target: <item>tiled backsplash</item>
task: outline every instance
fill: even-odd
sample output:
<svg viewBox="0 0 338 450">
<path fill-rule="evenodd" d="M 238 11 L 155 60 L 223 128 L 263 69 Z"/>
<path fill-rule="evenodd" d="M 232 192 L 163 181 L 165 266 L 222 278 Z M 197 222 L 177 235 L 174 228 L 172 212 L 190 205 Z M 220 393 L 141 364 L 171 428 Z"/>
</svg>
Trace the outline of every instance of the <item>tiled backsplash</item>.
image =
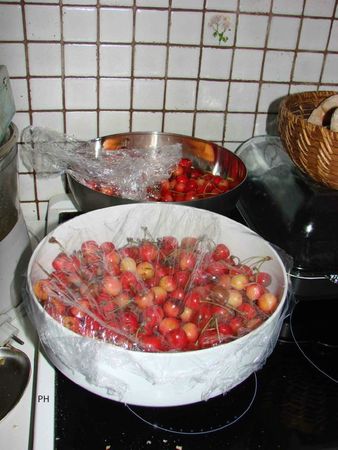
<svg viewBox="0 0 338 450">
<path fill-rule="evenodd" d="M 20 130 L 29 125 L 47 127 L 80 139 L 88 139 L 107 134 L 132 131 L 166 131 L 191 135 L 221 143 L 233 151 L 243 141 L 255 135 L 275 132 L 279 99 L 291 92 L 309 90 L 338 89 L 338 7 L 335 0 L 76 0 L 7 1 L 0 0 L 0 64 L 6 65 L 9 72 L 17 110 L 14 121 Z M 30 219 L 43 218 L 50 196 L 64 191 L 62 176 L 56 176 L 48 179 L 38 176 L 20 161 L 19 165 L 20 199 L 25 216 Z"/>
</svg>

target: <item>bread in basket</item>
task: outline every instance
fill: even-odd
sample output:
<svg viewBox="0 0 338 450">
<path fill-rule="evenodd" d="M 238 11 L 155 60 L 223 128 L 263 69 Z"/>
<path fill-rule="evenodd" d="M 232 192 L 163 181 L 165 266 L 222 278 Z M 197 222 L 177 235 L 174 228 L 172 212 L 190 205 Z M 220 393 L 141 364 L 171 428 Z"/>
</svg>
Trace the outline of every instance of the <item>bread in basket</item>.
<svg viewBox="0 0 338 450">
<path fill-rule="evenodd" d="M 308 175 L 314 180 L 332 189 L 338 189 L 338 128 L 337 124 L 338 106 L 338 92 L 331 91 L 305 92 L 292 94 L 283 99 L 280 105 L 278 120 L 278 131 L 282 142 L 285 149 L 298 168 Z"/>
</svg>

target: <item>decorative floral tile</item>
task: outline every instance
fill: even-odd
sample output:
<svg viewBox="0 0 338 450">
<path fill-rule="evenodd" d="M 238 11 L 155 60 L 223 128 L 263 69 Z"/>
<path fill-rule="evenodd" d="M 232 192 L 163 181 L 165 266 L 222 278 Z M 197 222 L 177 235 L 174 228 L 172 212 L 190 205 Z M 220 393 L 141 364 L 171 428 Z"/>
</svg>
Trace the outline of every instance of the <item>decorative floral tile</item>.
<svg viewBox="0 0 338 450">
<path fill-rule="evenodd" d="M 236 25 L 236 17 L 234 14 L 222 13 L 206 13 L 205 15 L 204 34 L 203 39 L 204 45 L 210 45 L 229 46 L 233 45 L 234 40 L 234 36 Z"/>
</svg>

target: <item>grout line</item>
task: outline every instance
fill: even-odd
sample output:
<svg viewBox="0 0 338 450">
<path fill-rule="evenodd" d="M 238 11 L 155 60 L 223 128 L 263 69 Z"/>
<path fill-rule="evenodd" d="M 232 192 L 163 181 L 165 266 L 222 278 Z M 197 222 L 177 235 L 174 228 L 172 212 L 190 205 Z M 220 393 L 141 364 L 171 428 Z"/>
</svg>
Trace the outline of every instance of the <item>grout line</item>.
<svg viewBox="0 0 338 450">
<path fill-rule="evenodd" d="M 254 119 L 253 126 L 252 135 L 255 135 L 258 114 L 259 104 L 261 96 L 262 86 L 264 82 L 263 79 L 264 70 L 267 51 L 268 51 L 268 42 L 270 34 L 271 28 L 272 15 L 272 11 L 274 0 L 272 0 L 270 4 L 270 9 L 268 19 L 267 29 L 265 37 L 265 41 L 264 45 L 262 61 L 261 65 L 260 74 L 258 82 L 258 89 L 256 102 L 254 114 Z"/>
<path fill-rule="evenodd" d="M 67 133 L 66 109 L 65 86 L 65 77 L 66 79 L 65 72 L 66 74 L 65 65 L 65 46 L 64 37 L 63 30 L 64 32 L 63 21 L 63 11 L 62 0 L 60 0 L 59 2 L 59 6 L 60 34 L 61 57 L 61 73 L 62 95 L 62 105 L 63 127 L 63 133 Z"/>
<path fill-rule="evenodd" d="M 133 132 L 134 112 L 133 106 L 134 102 L 134 83 L 136 78 L 134 74 L 135 68 L 135 64 L 136 42 L 136 19 L 137 21 L 136 15 L 137 9 L 136 4 L 136 0 L 133 0 L 133 4 L 132 8 L 133 12 L 133 27 L 131 47 L 131 74 L 130 79 L 131 81 L 130 86 L 131 90 L 130 94 L 129 123 L 129 132 Z"/>
<path fill-rule="evenodd" d="M 235 22 L 235 26 L 234 41 L 232 47 L 232 52 L 230 64 L 229 75 L 227 91 L 226 102 L 224 113 L 224 120 L 223 125 L 222 140 L 224 144 L 226 140 L 226 138 L 225 140 L 226 132 L 226 125 L 228 113 L 228 109 L 230 100 L 230 97 L 231 83 L 233 83 L 237 80 L 232 79 L 233 68 L 235 52 L 237 48 L 236 46 L 239 15 L 239 4 L 240 0 L 237 0 L 237 7 L 235 17 L 236 17 Z"/>
<path fill-rule="evenodd" d="M 329 54 L 328 48 L 330 41 L 333 28 L 334 20 L 335 20 L 334 17 L 331 17 L 330 25 L 330 29 L 329 31 L 327 40 L 326 45 L 322 53 L 323 55 L 323 59 L 321 67 L 320 75 L 318 80 L 317 89 L 318 91 L 322 83 L 322 79 L 325 67 L 327 59 L 328 52 Z M 338 8 L 338 2 L 337 4 L 337 10 Z"/>
<path fill-rule="evenodd" d="M 201 29 L 199 49 L 198 73 L 197 75 L 195 93 L 195 100 L 193 113 L 192 132 L 192 136 L 195 137 L 196 135 L 196 122 L 197 110 L 199 94 L 199 88 L 201 79 L 200 78 L 202 62 L 203 54 L 203 40 L 205 29 L 206 4 L 206 0 L 204 0 L 203 3 L 203 9 Z"/>
<path fill-rule="evenodd" d="M 299 51 L 299 45 L 302 28 L 304 17 L 304 15 L 306 0 L 303 0 L 302 13 L 300 17 L 300 23 L 298 29 L 298 33 L 296 43 L 293 60 L 290 75 L 290 79 L 289 84 L 288 93 L 289 95 L 291 91 L 291 87 L 293 83 L 293 79 L 294 75 L 296 62 Z"/>
<path fill-rule="evenodd" d="M 96 5 L 96 28 L 97 26 L 96 35 L 96 91 L 96 100 L 97 104 L 96 111 L 96 135 L 100 137 L 100 78 L 100 60 L 101 52 L 100 54 L 101 49 L 100 38 L 100 11 L 99 0 L 97 0 Z"/>
<path fill-rule="evenodd" d="M 25 6 L 23 2 L 20 3 L 21 8 L 23 29 L 26 66 L 26 70 L 27 74 L 26 79 L 27 88 L 28 106 L 29 124 L 32 125 L 33 123 L 33 115 L 32 102 L 30 80 L 30 74 L 29 53 L 28 42 L 26 20 L 26 15 Z M 36 206 L 37 220 L 40 220 L 41 217 L 40 212 L 38 197 L 37 180 L 37 176 L 35 170 L 32 173 L 33 180 L 34 198 L 34 202 Z"/>
<path fill-rule="evenodd" d="M 166 44 L 165 70 L 163 80 L 164 78 L 164 86 L 163 101 L 162 120 L 161 131 L 164 132 L 165 126 L 166 113 L 169 111 L 166 108 L 167 91 L 168 83 L 168 75 L 169 61 L 170 39 L 171 26 L 172 4 L 172 0 L 169 0 L 168 7 L 167 35 Z"/>
</svg>

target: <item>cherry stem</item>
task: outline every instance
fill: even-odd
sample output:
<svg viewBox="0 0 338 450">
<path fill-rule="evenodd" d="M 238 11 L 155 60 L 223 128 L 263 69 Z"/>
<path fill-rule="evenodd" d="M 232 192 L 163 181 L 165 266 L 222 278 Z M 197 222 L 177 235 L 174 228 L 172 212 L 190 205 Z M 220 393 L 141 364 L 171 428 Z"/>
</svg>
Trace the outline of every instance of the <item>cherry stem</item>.
<svg viewBox="0 0 338 450">
<path fill-rule="evenodd" d="M 239 315 L 244 316 L 245 316 L 245 313 L 244 313 L 231 305 L 227 304 L 220 304 L 220 303 L 209 300 L 202 300 L 201 303 L 206 303 L 210 304 L 214 306 L 218 306 L 226 310 L 229 310 L 237 312 Z"/>
<path fill-rule="evenodd" d="M 253 257 L 249 257 L 239 262 L 243 265 L 245 264 L 248 265 L 253 266 L 253 264 L 257 265 L 258 264 L 260 264 L 260 266 L 265 262 L 273 259 L 269 256 L 263 256 L 265 257 L 257 256 L 251 256 Z M 250 261 L 254 261 L 251 265 L 249 263 Z M 257 260 L 256 264 L 255 262 L 255 260 Z"/>
<path fill-rule="evenodd" d="M 45 275 L 47 275 L 47 277 L 50 277 L 50 275 L 46 269 L 39 263 L 37 263 L 38 267 L 42 270 Z"/>
<path fill-rule="evenodd" d="M 67 253 L 66 250 L 62 244 L 53 236 L 49 238 L 48 242 L 52 244 L 57 244 L 64 253 Z"/>
<path fill-rule="evenodd" d="M 210 324 L 215 318 L 213 315 L 211 318 L 210 316 L 210 318 L 202 329 L 200 333 L 200 335 L 207 329 L 208 329 Z"/>
</svg>

